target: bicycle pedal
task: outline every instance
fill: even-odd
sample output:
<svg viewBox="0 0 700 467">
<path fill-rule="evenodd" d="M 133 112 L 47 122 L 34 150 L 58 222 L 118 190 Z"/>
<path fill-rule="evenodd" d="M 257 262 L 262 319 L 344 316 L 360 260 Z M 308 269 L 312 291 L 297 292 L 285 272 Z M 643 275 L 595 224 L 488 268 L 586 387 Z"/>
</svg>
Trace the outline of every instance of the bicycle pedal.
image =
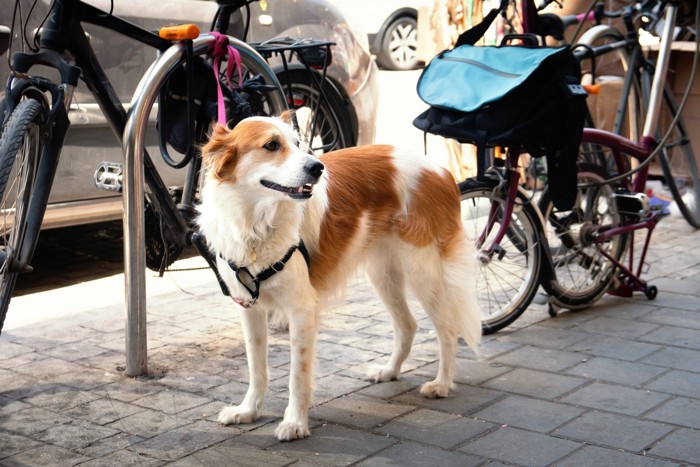
<svg viewBox="0 0 700 467">
<path fill-rule="evenodd" d="M 649 215 L 650 211 L 649 199 L 644 193 L 632 192 L 624 190 L 618 190 L 612 195 L 619 213 L 640 218 L 644 218 Z"/>
<path fill-rule="evenodd" d="M 123 168 L 122 164 L 108 161 L 103 161 L 98 166 L 94 174 L 95 188 L 102 189 L 108 191 L 122 193 L 122 178 Z"/>
</svg>

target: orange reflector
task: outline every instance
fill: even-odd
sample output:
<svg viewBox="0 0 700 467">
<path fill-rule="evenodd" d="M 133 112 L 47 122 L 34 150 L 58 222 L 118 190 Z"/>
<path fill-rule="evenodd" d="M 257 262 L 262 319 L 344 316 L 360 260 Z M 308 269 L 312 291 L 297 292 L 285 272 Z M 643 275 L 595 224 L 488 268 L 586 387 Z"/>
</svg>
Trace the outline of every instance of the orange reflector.
<svg viewBox="0 0 700 467">
<path fill-rule="evenodd" d="M 584 89 L 586 90 L 588 94 L 593 94 L 595 95 L 600 93 L 600 85 L 598 84 L 585 84 L 587 85 L 583 85 Z"/>
<path fill-rule="evenodd" d="M 198 37 L 200 33 L 198 26 L 194 24 L 185 24 L 181 25 L 164 27 L 159 30 L 159 36 L 164 39 L 172 41 L 176 41 L 188 39 L 192 40 Z"/>
</svg>

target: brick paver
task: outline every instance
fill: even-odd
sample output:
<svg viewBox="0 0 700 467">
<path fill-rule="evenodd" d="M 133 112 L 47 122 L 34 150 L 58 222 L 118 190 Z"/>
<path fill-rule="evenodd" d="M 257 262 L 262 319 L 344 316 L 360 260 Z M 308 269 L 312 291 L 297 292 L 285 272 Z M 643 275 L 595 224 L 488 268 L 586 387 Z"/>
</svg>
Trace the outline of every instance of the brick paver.
<svg viewBox="0 0 700 467">
<path fill-rule="evenodd" d="M 649 303 L 641 294 L 629 299 L 605 297 L 594 307 L 551 318 L 536 305 L 511 327 L 485 338 L 480 360 L 460 347 L 454 390 L 449 398 L 432 400 L 421 397 L 417 388 L 436 372 L 438 348 L 429 323 L 417 309 L 419 329 L 415 347 L 400 380 L 374 385 L 363 376 L 370 367 L 386 360 L 391 349 L 389 319 L 365 280 L 354 281 L 345 298 L 325 314 L 319 338 L 315 404 L 311 411 L 311 438 L 299 442 L 279 443 L 273 433 L 286 405 L 289 370 L 288 335 L 279 332 L 270 337 L 270 392 L 260 420 L 250 425 L 227 427 L 219 425 L 215 416 L 224 405 L 240 402 L 247 387 L 248 376 L 238 312 L 218 291 L 209 271 L 173 272 L 160 279 L 149 276 L 149 376 L 128 379 L 124 374 L 123 298 L 110 301 L 106 293 L 98 305 L 90 305 L 89 287 L 121 290 L 123 278 L 117 275 L 57 290 L 25 295 L 12 301 L 7 328 L 0 338 L 0 465 L 273 465 L 344 465 L 471 466 L 502 463 L 516 465 L 696 465 L 700 456 L 700 248 L 686 248 L 673 260 L 652 262 L 649 274 L 659 286 L 658 300 Z M 700 245 L 700 232 L 693 231 L 679 218 L 665 218 L 658 228 L 667 244 Z M 664 244 L 652 243 L 652 258 L 663 258 Z M 73 296 L 75 313 L 55 297 Z M 183 266 L 200 265 L 197 257 L 175 263 Z"/>
</svg>

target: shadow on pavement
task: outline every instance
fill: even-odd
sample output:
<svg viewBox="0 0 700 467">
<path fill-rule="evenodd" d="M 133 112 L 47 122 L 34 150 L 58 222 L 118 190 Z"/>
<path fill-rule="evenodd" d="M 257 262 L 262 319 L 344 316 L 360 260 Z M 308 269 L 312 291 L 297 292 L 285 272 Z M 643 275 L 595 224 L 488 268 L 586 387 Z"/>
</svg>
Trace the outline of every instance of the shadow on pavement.
<svg viewBox="0 0 700 467">
<path fill-rule="evenodd" d="M 89 225 L 54 229 L 42 231 L 32 263 L 33 271 L 19 278 L 15 292 L 17 296 L 74 284 L 97 278 L 123 273 L 123 234 L 121 221 L 114 221 Z"/>
</svg>

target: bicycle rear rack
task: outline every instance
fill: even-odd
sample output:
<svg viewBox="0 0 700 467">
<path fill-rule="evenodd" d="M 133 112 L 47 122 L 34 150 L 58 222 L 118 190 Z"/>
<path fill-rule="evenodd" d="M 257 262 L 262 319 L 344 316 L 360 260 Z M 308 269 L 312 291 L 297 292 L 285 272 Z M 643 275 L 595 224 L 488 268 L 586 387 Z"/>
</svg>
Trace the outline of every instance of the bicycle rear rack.
<svg viewBox="0 0 700 467">
<path fill-rule="evenodd" d="M 331 48 L 336 42 L 309 39 L 303 39 L 284 37 L 249 44 L 267 60 L 278 58 L 287 78 L 281 83 L 286 95 L 287 103 L 290 109 L 294 109 L 304 106 L 311 106 L 313 115 L 310 127 L 309 135 L 313 139 L 318 123 L 317 119 L 321 103 L 329 105 L 324 86 L 327 81 L 327 69 L 332 61 L 332 55 Z M 294 92 L 289 74 L 290 66 L 295 61 L 303 65 L 307 72 L 314 87 L 319 93 L 320 98 L 315 102 L 310 103 L 299 99 Z M 336 136 L 334 140 L 317 148 L 310 147 L 312 151 L 321 150 L 325 152 L 335 147 L 338 141 Z M 298 123 L 295 116 L 293 122 L 298 130 Z M 320 78 L 314 71 L 320 71 Z"/>
</svg>

